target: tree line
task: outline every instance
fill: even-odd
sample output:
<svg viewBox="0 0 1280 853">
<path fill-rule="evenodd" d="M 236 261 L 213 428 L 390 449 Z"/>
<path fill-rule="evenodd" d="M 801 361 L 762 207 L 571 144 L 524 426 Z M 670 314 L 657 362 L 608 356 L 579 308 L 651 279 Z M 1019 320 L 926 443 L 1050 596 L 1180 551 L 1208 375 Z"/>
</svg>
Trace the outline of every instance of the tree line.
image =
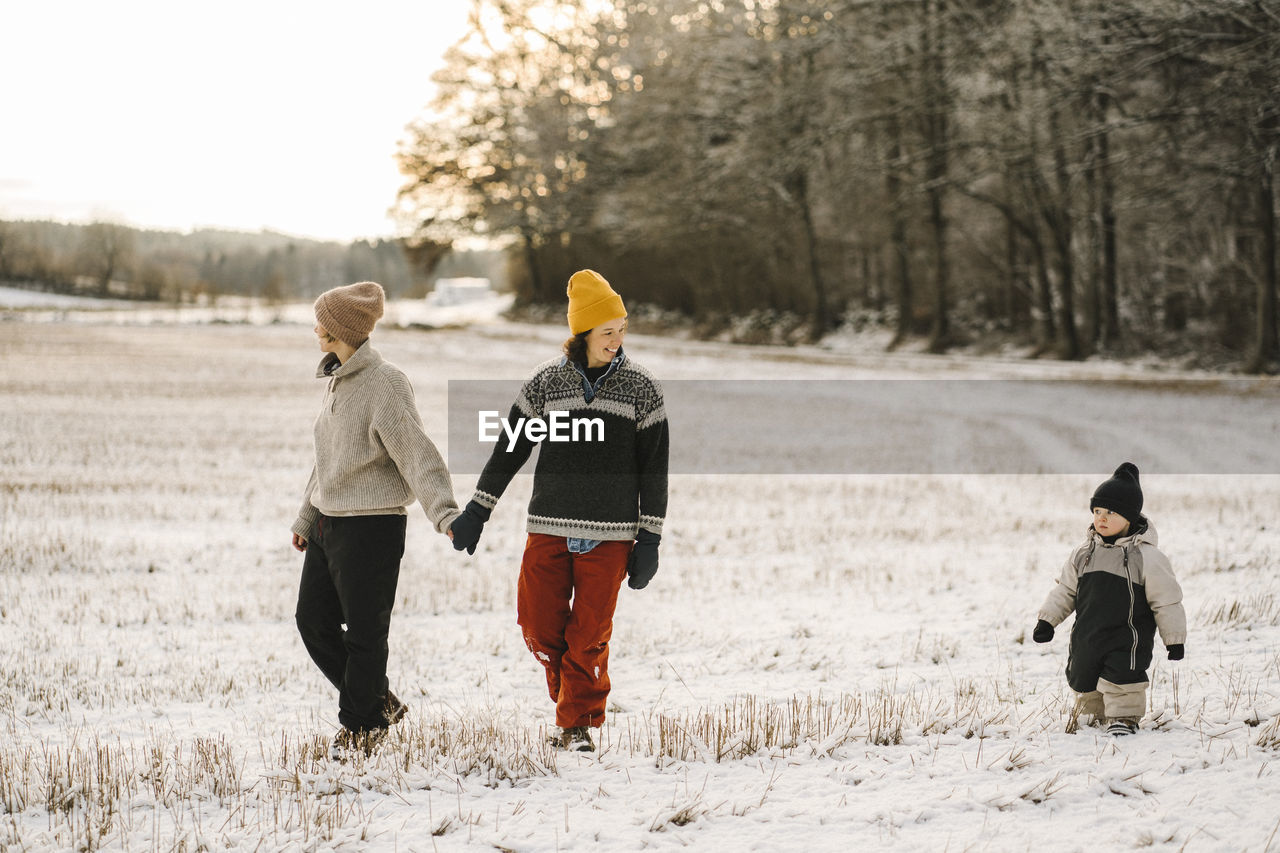
<svg viewBox="0 0 1280 853">
<path fill-rule="evenodd" d="M 252 233 L 205 229 L 188 233 L 137 229 L 119 223 L 99 221 L 81 225 L 44 221 L 0 221 L 0 282 L 72 294 L 180 302 L 210 301 L 221 295 L 251 296 L 273 302 L 312 298 L 328 288 L 362 280 L 379 281 L 392 296 L 423 296 L 430 288 L 432 275 L 447 255 L 449 246 L 402 240 L 356 241 L 348 244 L 304 239 L 271 232 Z"/>
<path fill-rule="evenodd" d="M 1026 341 L 1039 353 L 1072 359 L 1095 353 L 1183 352 L 1226 359 L 1256 371 L 1272 369 L 1279 358 L 1274 164 L 1280 139 L 1280 0 L 473 0 L 470 27 L 437 74 L 438 96 L 402 147 L 403 198 L 421 218 L 420 236 L 438 240 L 473 231 L 515 239 L 518 293 L 525 303 L 558 301 L 567 275 L 580 266 L 607 266 L 629 297 L 704 319 L 780 312 L 803 318 L 802 337 L 813 341 L 845 322 L 889 323 L 897 344 L 921 338 L 935 351 L 991 336 Z"/>
</svg>

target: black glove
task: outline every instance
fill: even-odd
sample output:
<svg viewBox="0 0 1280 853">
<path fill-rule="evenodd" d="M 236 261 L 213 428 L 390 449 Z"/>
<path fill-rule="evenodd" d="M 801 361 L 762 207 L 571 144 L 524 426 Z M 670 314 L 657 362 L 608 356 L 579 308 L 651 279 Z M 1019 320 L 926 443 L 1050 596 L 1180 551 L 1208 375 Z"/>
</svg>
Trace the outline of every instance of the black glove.
<svg viewBox="0 0 1280 853">
<path fill-rule="evenodd" d="M 627 564 L 628 584 L 632 589 L 639 590 L 645 588 L 658 569 L 658 547 L 662 536 L 641 528 L 637 533 L 634 545 Z"/>
<path fill-rule="evenodd" d="M 1045 620 L 1039 619 L 1032 633 L 1033 640 L 1037 643 L 1046 643 L 1052 640 L 1054 636 L 1055 630 L 1053 626 Z"/>
<path fill-rule="evenodd" d="M 466 550 L 469 555 L 473 555 L 481 535 L 485 523 L 490 518 L 491 510 L 472 500 L 467 505 L 462 514 L 452 522 L 451 529 L 453 534 L 452 543 L 455 550 L 459 551 Z"/>
<path fill-rule="evenodd" d="M 1179 643 L 1167 646 L 1168 659 L 1172 661 L 1181 661 L 1184 657 L 1184 644 Z"/>
</svg>

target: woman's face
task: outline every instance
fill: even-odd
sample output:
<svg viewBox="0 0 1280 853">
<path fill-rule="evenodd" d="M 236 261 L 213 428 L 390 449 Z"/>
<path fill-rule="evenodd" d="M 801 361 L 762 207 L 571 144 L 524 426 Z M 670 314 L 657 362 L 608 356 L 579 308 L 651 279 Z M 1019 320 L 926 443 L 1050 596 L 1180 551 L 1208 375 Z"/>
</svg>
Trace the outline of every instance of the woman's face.
<svg viewBox="0 0 1280 853">
<path fill-rule="evenodd" d="M 318 339 L 321 352 L 332 353 L 336 352 L 335 346 L 338 342 L 337 338 L 331 335 L 317 322 L 313 330 Z"/>
<path fill-rule="evenodd" d="M 617 354 L 622 345 L 627 325 L 625 317 L 620 317 L 602 324 L 592 329 L 586 337 L 586 346 L 588 366 L 594 368 L 608 365 Z"/>
</svg>

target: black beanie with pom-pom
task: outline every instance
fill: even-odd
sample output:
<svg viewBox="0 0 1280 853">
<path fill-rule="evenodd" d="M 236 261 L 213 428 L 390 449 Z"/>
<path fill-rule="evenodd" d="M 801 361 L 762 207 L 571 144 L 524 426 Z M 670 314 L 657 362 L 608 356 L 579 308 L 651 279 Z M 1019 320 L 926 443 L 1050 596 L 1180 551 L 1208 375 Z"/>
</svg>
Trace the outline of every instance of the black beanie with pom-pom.
<svg viewBox="0 0 1280 853">
<path fill-rule="evenodd" d="M 1099 485 L 1092 496 L 1090 508 L 1101 507 L 1118 513 L 1132 524 L 1140 520 L 1143 503 L 1143 496 L 1139 481 L 1139 470 L 1132 462 L 1124 462 L 1116 469 L 1111 478 Z"/>
</svg>

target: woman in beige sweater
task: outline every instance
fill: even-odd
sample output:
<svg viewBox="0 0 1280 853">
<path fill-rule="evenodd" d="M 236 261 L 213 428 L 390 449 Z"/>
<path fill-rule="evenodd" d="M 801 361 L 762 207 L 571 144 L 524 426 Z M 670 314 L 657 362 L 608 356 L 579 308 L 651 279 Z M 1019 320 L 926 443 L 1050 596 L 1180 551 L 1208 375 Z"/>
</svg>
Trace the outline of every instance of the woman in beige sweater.
<svg viewBox="0 0 1280 853">
<path fill-rule="evenodd" d="M 410 383 L 400 369 L 385 361 L 367 340 L 384 307 L 383 287 L 373 282 L 362 282 L 326 291 L 315 301 L 316 331 L 324 355 L 316 375 L 329 381 L 323 404 L 314 426 L 316 460 L 292 534 L 293 547 L 305 553 L 296 614 L 297 627 L 311 658 L 339 691 L 339 721 L 342 727 L 333 741 L 333 754 L 340 759 L 352 747 L 370 751 L 407 709 L 389 688 L 386 673 L 389 627 L 405 540 L 407 507 L 417 500 L 437 531 L 451 536 L 451 524 L 459 514 L 445 462 L 423 428 Z"/>
</svg>

